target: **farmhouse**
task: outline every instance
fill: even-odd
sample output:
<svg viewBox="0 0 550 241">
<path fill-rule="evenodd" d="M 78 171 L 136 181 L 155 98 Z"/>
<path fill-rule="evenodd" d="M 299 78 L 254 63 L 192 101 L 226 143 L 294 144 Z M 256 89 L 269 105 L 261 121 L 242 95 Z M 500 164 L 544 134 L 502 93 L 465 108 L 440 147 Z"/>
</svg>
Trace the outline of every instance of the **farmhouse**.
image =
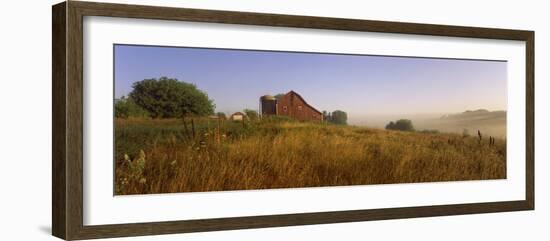
<svg viewBox="0 0 550 241">
<path fill-rule="evenodd" d="M 318 121 L 322 121 L 323 117 L 322 113 L 310 105 L 297 93 L 291 90 L 291 91 L 280 97 L 276 98 L 270 95 L 265 95 L 260 98 L 260 112 L 262 116 L 276 115 L 279 116 L 287 116 L 299 120 Z"/>
<path fill-rule="evenodd" d="M 230 117 L 230 119 L 236 121 L 240 121 L 244 120 L 245 116 L 245 114 L 241 112 L 237 112 L 233 113 Z"/>
</svg>

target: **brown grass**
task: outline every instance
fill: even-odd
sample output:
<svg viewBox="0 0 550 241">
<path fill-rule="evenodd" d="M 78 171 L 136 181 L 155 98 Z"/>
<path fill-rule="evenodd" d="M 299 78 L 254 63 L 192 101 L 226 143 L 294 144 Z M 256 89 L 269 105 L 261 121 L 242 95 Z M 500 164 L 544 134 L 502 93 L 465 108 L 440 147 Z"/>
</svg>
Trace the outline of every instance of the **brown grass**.
<svg viewBox="0 0 550 241">
<path fill-rule="evenodd" d="M 495 145 L 489 146 L 488 138 L 479 143 L 477 137 L 464 137 L 453 134 L 430 134 L 380 130 L 356 127 L 294 122 L 263 122 L 249 123 L 244 126 L 238 123 L 224 122 L 218 131 L 216 123 L 200 124 L 195 137 L 182 127 L 182 120 L 116 120 L 116 194 L 137 194 L 260 189 L 402 183 L 492 179 L 506 178 L 506 141 L 497 139 Z"/>
</svg>

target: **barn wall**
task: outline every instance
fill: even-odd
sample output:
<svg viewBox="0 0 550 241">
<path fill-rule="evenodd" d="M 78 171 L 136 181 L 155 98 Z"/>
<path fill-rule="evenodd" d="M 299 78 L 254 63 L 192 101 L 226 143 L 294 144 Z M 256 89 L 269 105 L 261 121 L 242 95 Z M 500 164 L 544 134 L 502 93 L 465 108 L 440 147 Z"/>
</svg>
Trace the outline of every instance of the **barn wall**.
<svg viewBox="0 0 550 241">
<path fill-rule="evenodd" d="M 278 115 L 288 116 L 300 120 L 305 120 L 322 121 L 322 115 L 314 109 L 312 108 L 294 92 L 290 92 L 284 96 L 279 99 L 277 103 L 277 109 Z"/>
</svg>

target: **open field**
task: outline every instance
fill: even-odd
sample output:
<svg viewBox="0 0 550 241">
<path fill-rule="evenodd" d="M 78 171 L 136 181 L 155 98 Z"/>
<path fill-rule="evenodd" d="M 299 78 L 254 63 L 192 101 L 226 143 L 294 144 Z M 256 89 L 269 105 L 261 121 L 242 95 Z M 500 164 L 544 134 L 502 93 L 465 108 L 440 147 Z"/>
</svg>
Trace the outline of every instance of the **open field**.
<svg viewBox="0 0 550 241">
<path fill-rule="evenodd" d="M 223 120 L 196 119 L 184 121 L 180 119 L 130 119 L 115 119 L 116 194 L 138 194 L 259 189 L 403 183 L 469 180 L 499 179 L 506 178 L 506 141 L 497 138 L 494 145 L 489 145 L 489 137 L 484 135 L 481 142 L 477 136 L 467 137 L 456 134 L 436 134 L 379 130 L 359 127 L 293 121 L 285 119 L 272 119 L 246 123 Z"/>
<path fill-rule="evenodd" d="M 474 136 L 479 129 L 484 134 L 503 139 L 506 139 L 506 111 L 490 111 L 482 110 L 468 111 L 451 114 L 411 114 L 389 115 L 385 116 L 369 115 L 356 118 L 349 123 L 360 126 L 364 126 L 383 129 L 388 122 L 402 118 L 409 119 L 414 123 L 414 127 L 418 130 L 428 129 L 431 130 L 437 130 L 441 132 L 462 134 L 466 130 Z"/>
</svg>

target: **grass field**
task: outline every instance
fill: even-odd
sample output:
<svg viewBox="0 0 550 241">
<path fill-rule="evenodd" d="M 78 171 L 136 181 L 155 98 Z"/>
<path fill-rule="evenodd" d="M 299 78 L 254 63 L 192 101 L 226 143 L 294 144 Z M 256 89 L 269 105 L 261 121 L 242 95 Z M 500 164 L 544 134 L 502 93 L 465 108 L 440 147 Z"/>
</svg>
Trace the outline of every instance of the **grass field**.
<svg viewBox="0 0 550 241">
<path fill-rule="evenodd" d="M 489 145 L 488 136 L 481 139 L 454 134 L 436 134 L 379 130 L 359 127 L 299 122 L 275 119 L 244 123 L 239 122 L 210 120 L 204 118 L 184 121 L 180 119 L 159 120 L 143 119 L 115 119 L 116 195 L 138 194 L 260 189 L 402 183 L 468 180 L 499 179 L 506 178 L 506 141 L 497 138 L 494 145 Z"/>
</svg>

